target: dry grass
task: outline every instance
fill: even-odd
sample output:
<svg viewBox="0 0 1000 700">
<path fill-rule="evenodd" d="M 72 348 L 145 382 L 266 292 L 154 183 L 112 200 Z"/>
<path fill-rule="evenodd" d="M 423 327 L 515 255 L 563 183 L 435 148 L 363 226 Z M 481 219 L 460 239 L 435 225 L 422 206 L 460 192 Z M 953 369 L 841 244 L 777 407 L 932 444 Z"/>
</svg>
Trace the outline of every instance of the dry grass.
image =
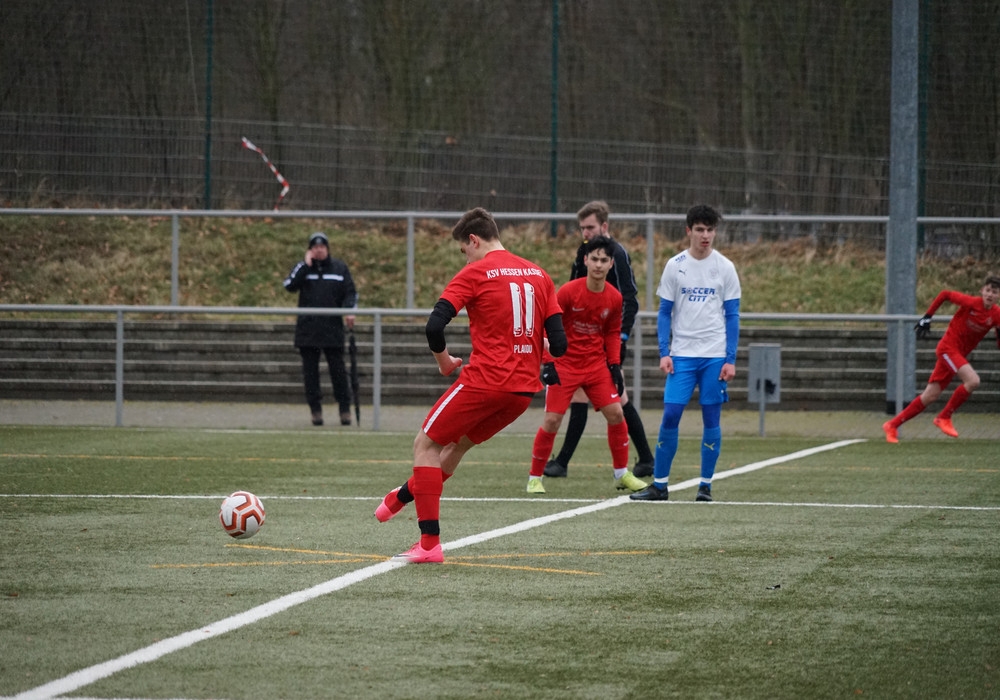
<svg viewBox="0 0 1000 700">
<path fill-rule="evenodd" d="M 325 229 L 334 255 L 348 261 L 360 292 L 362 306 L 396 308 L 406 305 L 406 227 L 404 222 L 192 218 L 181 221 L 179 299 L 183 305 L 230 306 L 294 306 L 296 297 L 285 292 L 280 282 L 303 253 L 309 232 Z M 0 260 L 0 303 L 116 304 L 167 304 L 170 300 L 170 222 L 168 218 L 18 217 L 0 217 L 4 253 Z M 851 245 L 819 248 L 806 239 L 753 245 L 721 246 L 722 251 L 736 263 L 744 286 L 743 309 L 751 312 L 877 313 L 885 310 L 884 251 Z M 463 263 L 449 235 L 450 222 L 423 220 L 416 223 L 415 302 L 418 307 L 432 307 L 441 288 Z M 547 223 L 504 227 L 503 236 L 507 248 L 546 267 L 558 285 L 567 279 L 578 239 L 563 228 L 552 238 Z M 998 267 L 997 260 L 943 260 L 925 256 L 918 261 L 918 289 L 915 311 L 919 311 L 944 287 L 975 293 L 986 273 Z M 646 280 L 646 243 L 644 237 L 627 235 L 621 240 L 631 253 L 643 303 Z M 683 249 L 684 238 L 659 236 L 655 243 L 656 275 L 668 257 Z"/>
</svg>

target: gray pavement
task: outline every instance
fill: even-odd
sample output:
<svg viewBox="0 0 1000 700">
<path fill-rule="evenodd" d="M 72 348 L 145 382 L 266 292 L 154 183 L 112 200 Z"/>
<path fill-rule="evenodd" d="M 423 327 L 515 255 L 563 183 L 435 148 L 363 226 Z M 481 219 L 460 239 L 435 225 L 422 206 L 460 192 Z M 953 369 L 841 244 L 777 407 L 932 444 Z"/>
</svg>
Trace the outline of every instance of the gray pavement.
<svg viewBox="0 0 1000 700">
<path fill-rule="evenodd" d="M 371 431 L 375 428 L 372 406 L 363 406 L 361 426 L 341 427 L 336 412 L 328 412 L 326 425 L 317 428 L 311 425 L 306 405 L 271 403 L 156 402 L 134 401 L 123 404 L 122 428 L 190 428 L 250 430 Z M 888 417 L 878 412 L 768 410 L 764 417 L 764 434 L 769 437 L 794 436 L 839 439 L 856 438 L 883 439 L 881 425 Z M 116 409 L 113 401 L 46 401 L 0 399 L 0 425 L 71 426 L 115 427 Z M 415 433 L 430 406 L 381 406 L 378 417 L 379 432 Z M 996 414 L 958 413 L 953 420 L 964 438 L 1000 439 L 1000 422 Z M 734 404 L 723 411 L 723 428 L 726 435 L 756 436 L 760 434 L 760 413 Z M 902 428 L 902 439 L 925 438 L 948 440 L 931 423 L 933 408 Z M 541 423 L 542 409 L 532 407 L 504 432 L 533 436 Z M 681 423 L 681 435 L 698 436 L 701 430 L 701 417 L 698 409 L 687 409 Z M 656 440 L 661 416 L 660 407 L 642 409 L 641 413 L 650 441 Z M 604 420 L 593 415 L 587 425 L 587 435 L 605 435 Z"/>
</svg>

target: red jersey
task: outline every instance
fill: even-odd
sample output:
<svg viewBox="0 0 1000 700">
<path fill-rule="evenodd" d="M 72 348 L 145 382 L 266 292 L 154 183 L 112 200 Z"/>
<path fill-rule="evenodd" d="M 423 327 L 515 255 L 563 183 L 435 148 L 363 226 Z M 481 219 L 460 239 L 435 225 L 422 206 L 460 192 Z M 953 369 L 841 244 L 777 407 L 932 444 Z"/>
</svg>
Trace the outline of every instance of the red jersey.
<svg viewBox="0 0 1000 700">
<path fill-rule="evenodd" d="M 622 295 L 613 285 L 606 283 L 603 292 L 592 292 L 586 287 L 587 278 L 578 278 L 563 285 L 558 291 L 557 298 L 560 306 L 563 310 L 563 323 L 567 338 L 568 348 L 563 356 L 555 360 L 558 370 L 574 373 L 592 372 L 595 365 L 620 364 L 622 308 Z"/>
<path fill-rule="evenodd" d="M 457 312 L 464 308 L 468 310 L 472 353 L 461 371 L 460 382 L 466 386 L 516 392 L 538 392 L 542 387 L 539 375 L 543 354 L 544 324 L 546 319 L 561 312 L 556 296 L 554 284 L 548 274 L 534 263 L 501 249 L 489 253 L 481 260 L 468 264 L 454 276 L 441 294 L 441 298 L 450 302 Z"/>
<path fill-rule="evenodd" d="M 963 294 L 953 290 L 942 290 L 928 309 L 927 313 L 932 315 L 946 300 L 959 307 L 938 345 L 939 352 L 942 348 L 953 348 L 964 356 L 969 355 L 992 328 L 1000 327 L 1000 306 L 994 305 L 986 310 L 982 297 Z"/>
</svg>

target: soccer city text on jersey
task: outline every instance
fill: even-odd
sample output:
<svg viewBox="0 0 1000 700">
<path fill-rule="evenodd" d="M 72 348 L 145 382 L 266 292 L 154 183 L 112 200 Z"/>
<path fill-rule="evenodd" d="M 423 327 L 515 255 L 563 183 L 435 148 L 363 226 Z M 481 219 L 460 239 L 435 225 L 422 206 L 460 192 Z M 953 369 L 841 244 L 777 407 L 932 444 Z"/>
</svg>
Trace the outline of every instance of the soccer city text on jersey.
<svg viewBox="0 0 1000 700">
<path fill-rule="evenodd" d="M 689 301 L 705 301 L 709 296 L 713 296 L 717 293 L 715 288 L 703 288 L 693 287 L 695 288 L 682 287 L 680 291 L 682 295 L 689 295 Z"/>
</svg>

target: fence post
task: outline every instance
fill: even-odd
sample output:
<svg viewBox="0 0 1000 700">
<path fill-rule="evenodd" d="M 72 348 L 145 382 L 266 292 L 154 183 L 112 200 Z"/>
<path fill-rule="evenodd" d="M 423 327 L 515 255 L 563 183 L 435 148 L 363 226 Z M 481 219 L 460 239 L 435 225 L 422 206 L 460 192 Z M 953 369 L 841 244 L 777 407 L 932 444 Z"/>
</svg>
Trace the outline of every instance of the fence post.
<svg viewBox="0 0 1000 700">
<path fill-rule="evenodd" d="M 123 427 L 123 407 L 124 361 L 124 313 L 122 309 L 117 309 L 116 314 L 115 370 L 115 427 Z"/>
<path fill-rule="evenodd" d="M 373 405 L 373 430 L 377 432 L 380 428 L 381 387 L 382 367 L 382 314 L 376 312 L 374 315 L 373 346 L 373 376 L 372 381 L 373 395 L 372 399 Z"/>
<path fill-rule="evenodd" d="M 632 368 L 633 384 L 630 400 L 638 411 L 642 409 L 642 393 L 643 389 L 642 372 L 642 366 L 643 336 L 641 326 L 641 321 L 637 318 L 633 328 L 633 332 L 629 339 L 633 350 L 633 364 Z"/>
<path fill-rule="evenodd" d="M 906 343 L 904 339 L 908 338 L 903 319 L 897 320 L 896 344 L 895 342 L 896 384 L 895 411 L 897 414 L 903 410 L 904 406 L 904 381 L 905 377 L 904 372 L 906 363 L 904 359 Z"/>
<path fill-rule="evenodd" d="M 407 251 L 406 274 L 406 309 L 414 309 L 414 294 L 415 276 L 414 272 L 415 260 L 415 224 L 414 217 L 411 215 L 407 217 L 407 230 L 406 247 Z"/>
<path fill-rule="evenodd" d="M 655 232 L 654 219 L 651 217 L 647 219 L 646 234 L 647 269 L 646 290 L 646 311 L 658 311 L 654 306 L 654 290 L 659 280 L 656 274 L 654 245 L 655 241 Z"/>
<path fill-rule="evenodd" d="M 171 217 L 172 238 L 171 249 L 171 257 L 172 261 L 171 274 L 171 306 L 177 306 L 179 303 L 179 215 L 175 212 Z"/>
</svg>

